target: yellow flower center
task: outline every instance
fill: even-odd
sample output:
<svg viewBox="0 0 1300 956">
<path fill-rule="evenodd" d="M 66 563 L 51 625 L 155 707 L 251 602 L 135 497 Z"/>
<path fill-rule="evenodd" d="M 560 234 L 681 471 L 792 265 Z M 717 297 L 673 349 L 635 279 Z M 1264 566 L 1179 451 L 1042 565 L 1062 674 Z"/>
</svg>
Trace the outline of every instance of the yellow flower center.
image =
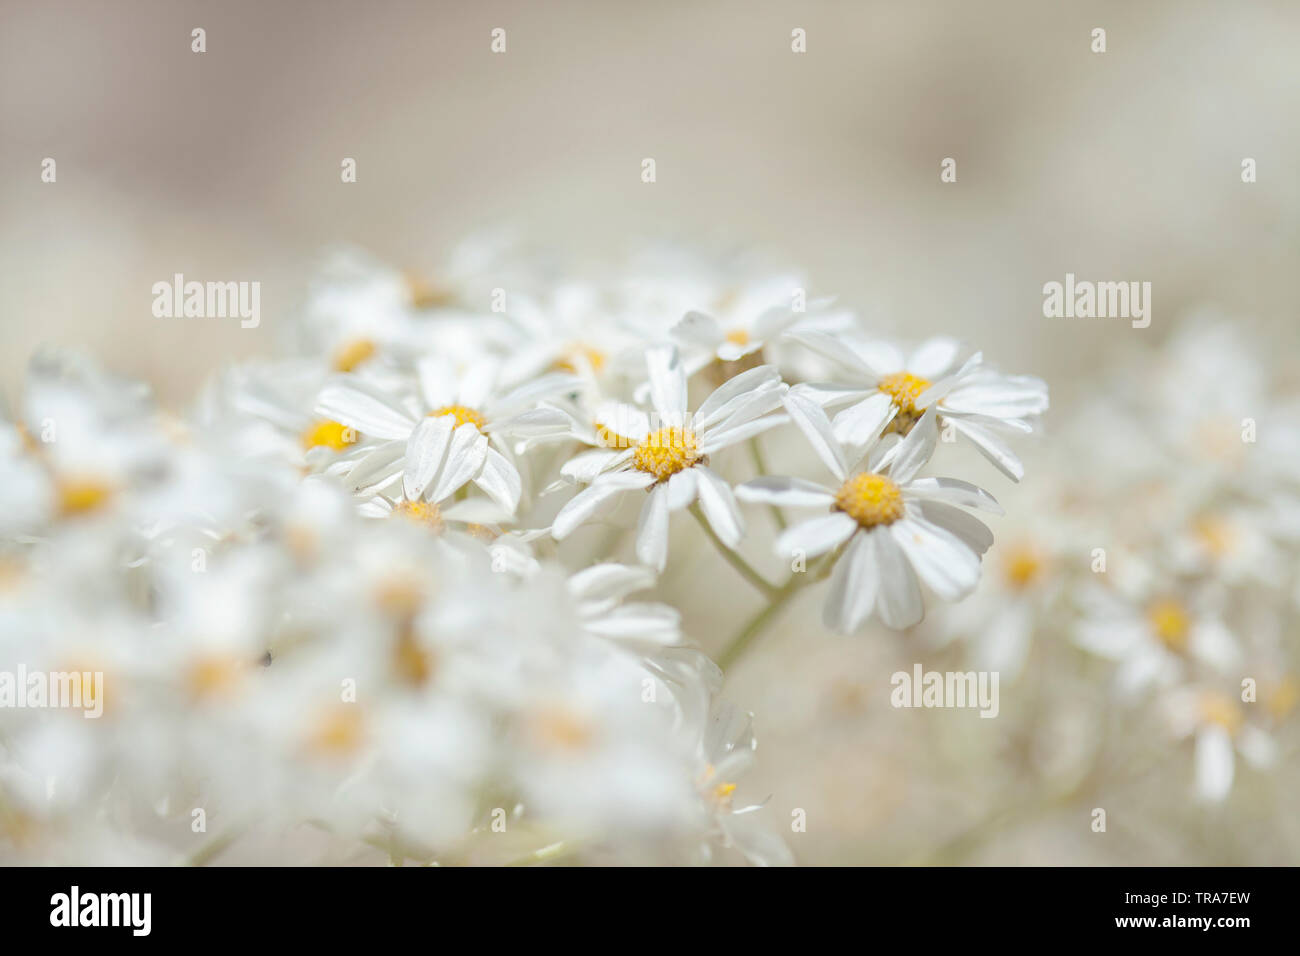
<svg viewBox="0 0 1300 956">
<path fill-rule="evenodd" d="M 725 336 L 726 341 L 742 347 L 749 344 L 750 340 L 750 335 L 747 330 L 738 328 L 728 331 Z"/>
<path fill-rule="evenodd" d="M 310 731 L 308 741 L 310 749 L 321 755 L 338 757 L 347 755 L 359 749 L 364 739 L 362 715 L 355 705 L 341 703 L 326 710 L 320 714 L 315 725 Z"/>
<path fill-rule="evenodd" d="M 1191 621 L 1181 603 L 1171 599 L 1163 599 L 1154 603 L 1148 610 L 1148 618 L 1150 625 L 1160 641 L 1173 651 L 1181 651 L 1186 647 Z"/>
<path fill-rule="evenodd" d="M 1280 719 L 1290 713 L 1300 699 L 1300 686 L 1294 678 L 1286 675 L 1265 699 L 1265 705 L 1272 717 Z"/>
<path fill-rule="evenodd" d="M 404 276 L 410 303 L 415 309 L 429 309 L 438 307 L 449 306 L 455 303 L 457 296 L 454 290 L 417 274 L 408 272 Z"/>
<path fill-rule="evenodd" d="M 1002 569 L 1006 583 L 1012 590 L 1024 590 L 1038 581 L 1044 570 L 1044 562 L 1041 555 L 1031 544 L 1021 544 L 1013 546 L 1003 553 Z"/>
<path fill-rule="evenodd" d="M 879 391 L 889 395 L 898 412 L 885 430 L 885 434 L 895 433 L 906 436 L 923 412 L 916 407 L 916 401 L 931 383 L 908 372 L 900 372 L 885 376 L 877 385 Z"/>
<path fill-rule="evenodd" d="M 392 514 L 428 527 L 435 532 L 441 532 L 444 526 L 444 520 L 438 507 L 435 503 L 420 501 L 412 501 L 404 500 L 395 506 Z"/>
<path fill-rule="evenodd" d="M 393 664 L 397 675 L 403 682 L 413 686 L 422 686 L 428 681 L 433 671 L 433 661 L 431 655 L 425 651 L 409 628 L 404 628 L 399 635 L 394 649 Z"/>
<path fill-rule="evenodd" d="M 1196 521 L 1194 528 L 1194 532 L 1198 540 L 1212 556 L 1220 558 L 1225 557 L 1231 553 L 1235 544 L 1235 535 L 1233 527 L 1226 521 L 1215 516 L 1207 515 Z"/>
<path fill-rule="evenodd" d="M 675 474 L 694 465 L 703 458 L 698 449 L 698 441 L 694 432 L 688 429 L 666 427 L 650 433 L 634 450 L 634 466 L 639 470 L 652 475 L 659 481 L 663 481 Z"/>
<path fill-rule="evenodd" d="M 376 346 L 372 341 L 363 338 L 349 341 L 340 347 L 335 353 L 333 363 L 335 370 L 341 372 L 350 372 L 372 357 L 376 351 Z"/>
<path fill-rule="evenodd" d="M 1205 693 L 1200 700 L 1200 707 L 1202 719 L 1206 722 L 1216 724 L 1224 728 L 1231 734 L 1235 734 L 1243 722 L 1242 715 L 1239 708 L 1232 699 L 1222 694 L 1214 693 Z"/>
<path fill-rule="evenodd" d="M 454 404 L 441 407 L 430 412 L 428 417 L 441 417 L 447 415 L 453 415 L 457 427 L 468 423 L 474 425 L 478 430 L 482 431 L 487 421 L 484 415 L 475 409 L 467 406 Z"/>
<path fill-rule="evenodd" d="M 871 528 L 892 523 L 902 517 L 904 510 L 903 498 L 899 486 L 887 477 L 870 473 L 860 473 L 847 480 L 836 494 L 834 508 L 847 514 L 865 528 Z"/>
<path fill-rule="evenodd" d="M 579 750 L 588 745 L 593 736 L 592 728 L 580 715 L 559 707 L 543 709 L 536 715 L 531 727 L 531 731 L 538 743 L 548 749 L 559 750 Z"/>
<path fill-rule="evenodd" d="M 232 690 L 249 666 L 247 662 L 232 655 L 220 655 L 215 654 L 202 657 L 190 666 L 187 677 L 187 684 L 194 698 L 208 698 L 223 695 Z"/>
<path fill-rule="evenodd" d="M 328 447 L 336 451 L 341 451 L 358 441 L 360 436 L 352 429 L 337 422 L 327 420 L 316 423 L 305 431 L 301 437 L 304 448 Z"/>
<path fill-rule="evenodd" d="M 702 789 L 707 797 L 719 806 L 728 807 L 738 786 L 733 782 L 723 781 L 716 784 L 712 783 L 716 774 L 716 769 L 712 764 L 708 764 L 699 777 L 698 784 Z"/>
<path fill-rule="evenodd" d="M 60 480 L 57 484 L 57 492 L 60 513 L 65 517 L 88 514 L 104 506 L 112 495 L 113 489 L 111 485 L 99 479 L 86 477 L 76 477 Z"/>
<path fill-rule="evenodd" d="M 603 369 L 607 360 L 605 353 L 591 346 L 576 344 L 565 349 L 565 353 L 555 364 L 557 369 L 573 373 L 579 373 L 588 370 L 598 373 Z"/>
</svg>

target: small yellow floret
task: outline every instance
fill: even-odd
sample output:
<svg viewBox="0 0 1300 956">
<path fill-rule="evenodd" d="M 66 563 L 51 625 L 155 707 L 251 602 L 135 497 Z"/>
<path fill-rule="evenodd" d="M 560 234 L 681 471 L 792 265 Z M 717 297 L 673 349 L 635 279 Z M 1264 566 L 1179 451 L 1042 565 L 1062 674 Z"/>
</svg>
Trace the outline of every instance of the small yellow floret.
<svg viewBox="0 0 1300 956">
<path fill-rule="evenodd" d="M 375 343 L 367 339 L 354 339 L 341 346 L 334 354 L 333 364 L 336 371 L 343 372 L 351 372 L 374 355 L 376 351 Z"/>
<path fill-rule="evenodd" d="M 441 417 L 447 415 L 454 415 L 456 427 L 466 424 L 472 424 L 481 432 L 487 423 L 486 417 L 480 412 L 468 406 L 454 404 L 441 407 L 430 412 L 428 417 Z"/>
<path fill-rule="evenodd" d="M 113 489 L 107 482 L 94 478 L 68 478 L 57 482 L 57 490 L 60 513 L 64 516 L 83 515 L 97 510 L 106 504 L 112 494 Z"/>
<path fill-rule="evenodd" d="M 1186 646 L 1191 624 L 1188 614 L 1178 601 L 1170 599 L 1162 599 L 1152 604 L 1148 611 L 1148 618 L 1150 625 L 1160 641 L 1173 651 L 1182 651 Z"/>
<path fill-rule="evenodd" d="M 904 510 L 902 492 L 898 485 L 886 476 L 869 473 L 863 473 L 850 477 L 835 495 L 835 508 L 847 514 L 865 529 L 892 523 L 902 517 Z"/>
<path fill-rule="evenodd" d="M 652 475 L 659 481 L 666 480 L 675 474 L 696 464 L 704 457 L 699 453 L 697 436 L 692 430 L 673 427 L 665 427 L 651 433 L 635 448 L 633 463 L 638 470 Z"/>
<path fill-rule="evenodd" d="M 302 434 L 302 445 L 308 450 L 318 447 L 329 447 L 336 451 L 341 451 L 358 441 L 359 437 L 355 430 L 335 421 L 320 421 L 309 428 Z"/>
</svg>

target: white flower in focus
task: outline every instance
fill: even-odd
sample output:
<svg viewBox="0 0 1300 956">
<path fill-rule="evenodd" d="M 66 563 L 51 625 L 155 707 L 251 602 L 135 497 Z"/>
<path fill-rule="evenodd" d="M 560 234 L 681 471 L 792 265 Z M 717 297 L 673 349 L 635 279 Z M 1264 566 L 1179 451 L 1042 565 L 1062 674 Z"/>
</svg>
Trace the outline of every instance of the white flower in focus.
<svg viewBox="0 0 1300 956">
<path fill-rule="evenodd" d="M 1023 477 L 1023 465 L 1003 439 L 1008 432 L 1032 433 L 1034 417 L 1046 411 L 1049 403 L 1047 385 L 1037 377 L 1004 375 L 983 364 L 982 353 L 976 353 L 954 371 L 959 351 L 958 341 L 947 338 L 930 338 L 908 356 L 887 342 L 857 340 L 815 329 L 794 329 L 789 336 L 835 362 L 846 371 L 849 385 L 811 385 L 809 393 L 828 407 L 851 402 L 833 418 L 834 433 L 842 444 L 863 447 L 883 431 L 907 436 L 929 407 L 936 406 L 938 414 L 926 426 L 936 430 L 949 427 L 973 443 L 993 465 L 1014 481 Z"/>
<path fill-rule="evenodd" d="M 636 552 L 640 562 L 662 572 L 667 560 L 670 513 L 698 502 L 712 529 L 727 546 L 735 548 L 744 534 L 744 524 L 729 484 L 707 466 L 708 456 L 785 421 L 782 416 L 763 417 L 778 407 L 787 388 L 774 368 L 762 366 L 736 376 L 714 391 L 693 415 L 687 408 L 687 378 L 674 347 L 655 347 L 646 352 L 652 405 L 658 418 L 646 432 L 624 436 L 636 444 L 619 453 L 610 466 L 563 507 L 552 522 L 552 535 L 560 541 L 609 506 L 618 494 L 639 489 L 648 493 L 638 521 Z"/>
<path fill-rule="evenodd" d="M 924 608 L 918 577 L 944 600 L 957 600 L 972 591 L 980 577 L 980 557 L 994 541 L 987 526 L 956 505 L 1002 513 L 997 503 L 985 490 L 955 478 L 916 478 L 933 453 L 938 433 L 929 426 L 936 412 L 930 410 L 902 441 L 887 448 L 883 443 L 870 447 L 864 470 L 851 470 L 845 452 L 820 405 L 799 385 L 787 394 L 784 406 L 838 482 L 837 488 L 791 477 L 760 477 L 737 487 L 740 500 L 782 506 L 823 508 L 830 513 L 789 527 L 777 540 L 777 551 L 786 557 L 797 552 L 810 559 L 845 547 L 836 564 L 824 613 L 825 625 L 844 634 L 854 631 L 874 612 L 890 628 L 906 628 L 922 620 Z"/>
<path fill-rule="evenodd" d="M 339 423 L 379 442 L 347 476 L 356 490 L 373 489 L 400 475 L 406 499 L 419 501 L 438 472 L 454 491 L 472 481 L 503 508 L 513 513 L 519 502 L 523 483 L 506 440 L 515 428 L 556 415 L 536 407 L 540 399 L 571 390 L 576 384 L 574 377 L 554 372 L 507 390 L 498 386 L 499 363 L 490 360 L 478 361 L 459 372 L 448 362 L 430 356 L 419 363 L 418 374 L 423 413 L 413 410 L 417 403 L 393 396 L 352 377 L 326 383 L 317 400 L 317 412 L 327 420 Z"/>
</svg>

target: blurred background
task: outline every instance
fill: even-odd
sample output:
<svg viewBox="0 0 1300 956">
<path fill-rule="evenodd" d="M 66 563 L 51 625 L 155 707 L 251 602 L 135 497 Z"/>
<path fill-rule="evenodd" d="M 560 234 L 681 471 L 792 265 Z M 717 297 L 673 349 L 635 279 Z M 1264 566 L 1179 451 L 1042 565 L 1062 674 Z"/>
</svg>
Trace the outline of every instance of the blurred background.
<svg viewBox="0 0 1300 956">
<path fill-rule="evenodd" d="M 1300 205 L 1300 6 L 1287 2 L 825 2 L 249 2 L 0 0 L 0 384 L 12 400 L 27 356 L 40 343 L 84 346 L 119 372 L 152 381 L 165 402 L 181 407 L 221 363 L 268 351 L 301 302 L 324 249 L 351 242 L 402 268 L 431 269 L 467 234 L 503 225 L 539 244 L 581 259 L 660 237 L 744 246 L 807 270 L 813 294 L 836 294 L 879 330 L 906 337 L 957 333 L 1008 371 L 1040 374 L 1052 387 L 1052 420 L 1078 409 L 1119 355 L 1160 344 L 1195 310 L 1217 309 L 1247 342 L 1294 341 Z M 969 712 L 892 710 L 882 677 L 918 659 L 903 637 L 830 639 L 808 613 L 792 613 L 733 677 L 728 695 L 758 714 L 761 783 L 782 815 L 802 806 L 811 822 L 794 847 L 801 863 L 1294 863 L 1300 825 L 1285 811 L 1285 775 L 1261 784 L 1229 809 L 1196 810 L 1188 797 L 1189 753 L 1107 792 L 1114 827 L 1108 840 L 1089 832 L 1087 791 L 1039 786 L 1043 759 L 1071 760 L 1072 723 L 1093 721 L 1097 681 L 1069 678 L 1035 692 L 1062 700 L 1047 728 L 1035 726 L 1022 699 L 1002 704 L 1023 717 L 992 735 Z M 179 271 L 188 278 L 261 281 L 262 326 L 153 319 L 151 285 Z M 1123 320 L 1044 319 L 1042 286 L 1070 272 L 1082 278 L 1152 282 L 1153 323 L 1142 331 Z M 699 595 L 686 620 L 705 647 L 720 646 L 727 612 Z M 357 183 L 340 183 L 342 158 L 357 159 Z M 507 30 L 507 53 L 490 53 L 490 31 Z M 940 183 L 941 160 L 956 159 L 957 183 Z M 57 160 L 57 184 L 40 181 L 43 158 Z M 657 183 L 641 183 L 642 158 L 656 159 Z M 191 53 L 190 31 L 205 28 L 207 52 Z M 1241 182 L 1244 157 L 1257 160 L 1258 182 Z M 806 30 L 807 53 L 791 53 L 792 29 Z M 1106 29 L 1107 52 L 1090 51 L 1095 27 Z"/>
</svg>

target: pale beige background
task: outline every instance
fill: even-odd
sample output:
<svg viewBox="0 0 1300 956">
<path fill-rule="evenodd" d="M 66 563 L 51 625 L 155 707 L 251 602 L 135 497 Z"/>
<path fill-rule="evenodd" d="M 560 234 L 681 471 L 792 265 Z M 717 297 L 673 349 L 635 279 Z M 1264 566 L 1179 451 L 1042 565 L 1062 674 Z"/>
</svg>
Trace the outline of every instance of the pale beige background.
<svg viewBox="0 0 1300 956">
<path fill-rule="evenodd" d="M 539 242 L 586 254 L 649 235 L 741 241 L 808 268 L 816 292 L 837 292 L 897 333 L 960 332 L 1009 370 L 1038 372 L 1052 383 L 1054 413 L 1067 412 L 1112 355 L 1139 337 L 1165 338 L 1190 306 L 1217 302 L 1249 334 L 1294 328 L 1300 190 L 1300 6 L 1292 2 L 777 2 L 236 2 L 3 0 L 0 18 L 0 378 L 10 398 L 28 352 L 40 342 L 86 345 L 121 371 L 155 381 L 164 399 L 181 404 L 220 361 L 265 351 L 297 303 L 320 250 L 344 239 L 405 267 L 433 265 L 455 239 L 485 226 L 510 225 Z M 818 814 L 797 852 L 804 861 L 905 860 L 918 843 L 936 844 L 979 808 L 988 775 L 1009 770 L 970 759 L 967 714 L 933 716 L 920 739 L 853 677 L 910 663 L 895 644 L 801 644 L 796 615 L 769 662 L 741 668 L 733 693 L 760 714 L 765 776 L 781 813 L 803 802 Z M 973 852 L 975 859 L 1030 862 L 1179 861 L 1178 840 L 1145 834 L 1100 844 L 1047 809 Z M 150 286 L 178 271 L 197 279 L 260 280 L 263 327 L 153 319 Z M 1065 275 L 1153 282 L 1154 324 L 1142 332 L 1121 321 L 1043 319 L 1041 285 Z M 1215 860 L 1269 859 L 1275 835 L 1239 819 L 1237 835 Z M 691 618 L 706 646 L 722 639 L 707 608 Z M 342 157 L 358 159 L 359 183 L 339 183 Z M 490 29 L 508 30 L 508 54 L 489 53 Z M 956 157 L 959 183 L 940 184 L 939 162 Z M 657 159 L 658 183 L 640 183 L 640 159 Z M 40 183 L 41 159 L 57 159 L 58 184 Z M 1090 30 L 1107 29 L 1109 52 L 1090 53 Z M 206 28 L 208 52 L 190 53 L 190 29 Z M 807 30 L 808 53 L 790 53 L 791 28 Z M 1257 159 L 1259 183 L 1240 182 L 1240 161 Z"/>
</svg>

